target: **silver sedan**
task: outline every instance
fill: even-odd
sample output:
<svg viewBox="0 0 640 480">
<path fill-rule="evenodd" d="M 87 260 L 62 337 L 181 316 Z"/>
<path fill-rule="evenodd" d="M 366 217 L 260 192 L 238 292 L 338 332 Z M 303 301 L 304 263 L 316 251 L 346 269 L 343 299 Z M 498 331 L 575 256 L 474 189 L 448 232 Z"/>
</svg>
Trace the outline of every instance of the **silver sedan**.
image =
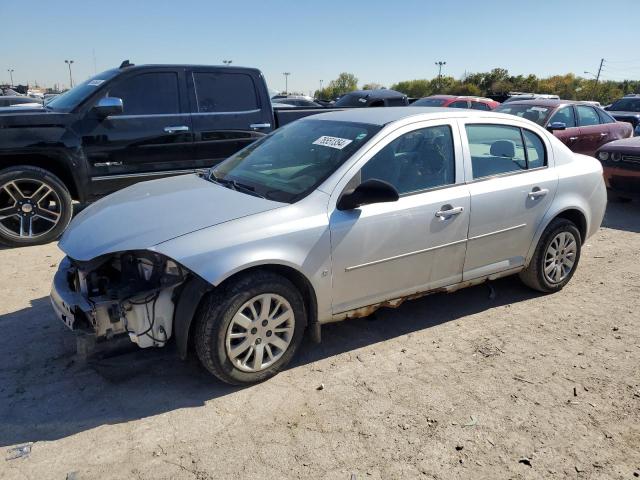
<svg viewBox="0 0 640 480">
<path fill-rule="evenodd" d="M 59 243 L 66 256 L 55 277 L 51 297 L 56 314 L 71 329 L 88 331 L 99 339 L 125 335 L 141 347 L 163 347 L 173 337 L 182 358 L 192 345 L 205 368 L 227 383 L 244 384 L 264 380 L 284 368 L 299 347 L 305 330 L 319 342 L 321 324 L 368 315 L 379 307 L 397 306 L 404 300 L 437 291 L 450 291 L 516 273 L 526 285 L 543 292 L 561 291 L 576 271 L 583 242 L 600 227 L 607 202 L 601 164 L 594 158 L 573 153 L 552 135 L 532 122 L 505 114 L 430 108 L 406 107 L 324 113 L 294 122 L 257 141 L 204 174 L 183 176 L 141 183 L 111 195 L 80 212 Z"/>
</svg>

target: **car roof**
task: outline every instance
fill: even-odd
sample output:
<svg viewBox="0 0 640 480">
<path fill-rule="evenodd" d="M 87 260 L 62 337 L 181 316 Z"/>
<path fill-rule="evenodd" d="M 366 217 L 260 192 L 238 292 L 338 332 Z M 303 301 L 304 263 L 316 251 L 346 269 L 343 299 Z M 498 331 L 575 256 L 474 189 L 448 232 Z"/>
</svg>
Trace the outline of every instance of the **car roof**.
<svg viewBox="0 0 640 480">
<path fill-rule="evenodd" d="M 423 120 L 449 118 L 482 117 L 490 115 L 505 119 L 511 119 L 513 116 L 506 114 L 497 114 L 490 112 L 480 110 L 443 108 L 439 107 L 425 107 L 402 106 L 398 107 L 360 108 L 352 108 L 340 111 L 334 111 L 306 117 L 310 120 L 328 120 L 370 124 L 381 126 L 410 117 L 419 115 L 424 116 Z"/>
<path fill-rule="evenodd" d="M 389 89 L 374 89 L 370 90 L 357 90 L 346 93 L 344 96 L 350 95 L 359 96 L 367 96 L 375 98 L 392 98 L 407 97 L 404 93 Z"/>
<path fill-rule="evenodd" d="M 545 99 L 531 99 L 529 100 L 516 100 L 506 103 L 507 106 L 514 105 L 524 105 L 543 106 L 552 108 L 557 107 L 563 105 L 569 105 L 573 104 L 578 105 L 595 106 L 588 102 L 571 100 Z"/>
</svg>

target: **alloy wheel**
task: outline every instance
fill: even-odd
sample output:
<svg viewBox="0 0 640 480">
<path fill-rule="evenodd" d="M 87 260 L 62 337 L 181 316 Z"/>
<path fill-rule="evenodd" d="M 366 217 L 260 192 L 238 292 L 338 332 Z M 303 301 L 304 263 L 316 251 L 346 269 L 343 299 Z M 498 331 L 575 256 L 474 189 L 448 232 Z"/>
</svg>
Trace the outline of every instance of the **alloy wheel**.
<svg viewBox="0 0 640 480">
<path fill-rule="evenodd" d="M 0 186 L 0 230 L 6 235 L 13 238 L 38 238 L 54 229 L 60 220 L 62 211 L 62 203 L 58 194 L 45 182 L 33 179 L 15 179 Z"/>
<path fill-rule="evenodd" d="M 295 317 L 290 303 L 282 296 L 275 294 L 262 294 L 254 297 L 240 307 L 230 322 L 225 338 L 226 352 L 229 359 L 237 369 L 247 372 L 259 372 L 269 367 L 279 360 L 289 347 L 293 338 L 295 327 Z"/>
<path fill-rule="evenodd" d="M 559 283 L 566 279 L 573 269 L 576 261 L 577 249 L 577 243 L 573 234 L 569 232 L 565 231 L 557 234 L 550 243 L 545 254 L 544 267 L 544 274 L 548 281 L 552 283 Z"/>
</svg>

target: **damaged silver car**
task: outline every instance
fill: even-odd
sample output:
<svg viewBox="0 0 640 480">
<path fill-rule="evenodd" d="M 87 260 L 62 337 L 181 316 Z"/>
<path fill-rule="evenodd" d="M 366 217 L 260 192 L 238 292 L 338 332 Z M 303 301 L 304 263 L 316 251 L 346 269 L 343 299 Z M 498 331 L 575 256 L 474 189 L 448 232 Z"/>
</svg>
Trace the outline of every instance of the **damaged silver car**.
<svg viewBox="0 0 640 480">
<path fill-rule="evenodd" d="M 89 332 L 101 341 L 125 336 L 141 347 L 162 347 L 173 341 L 183 359 L 192 348 L 208 371 L 230 384 L 245 384 L 265 380 L 286 366 L 299 346 L 306 330 L 319 342 L 321 324 L 367 315 L 381 307 L 394 307 L 406 300 L 434 292 L 450 291 L 516 273 L 526 285 L 543 292 L 556 292 L 568 283 L 577 267 L 583 242 L 599 228 L 607 204 L 601 164 L 593 158 L 573 153 L 551 134 L 532 122 L 505 114 L 410 107 L 324 113 L 295 122 L 273 132 L 206 172 L 140 183 L 98 201 L 77 215 L 59 243 L 66 256 L 55 276 L 51 297 L 56 314 L 70 329 Z"/>
</svg>

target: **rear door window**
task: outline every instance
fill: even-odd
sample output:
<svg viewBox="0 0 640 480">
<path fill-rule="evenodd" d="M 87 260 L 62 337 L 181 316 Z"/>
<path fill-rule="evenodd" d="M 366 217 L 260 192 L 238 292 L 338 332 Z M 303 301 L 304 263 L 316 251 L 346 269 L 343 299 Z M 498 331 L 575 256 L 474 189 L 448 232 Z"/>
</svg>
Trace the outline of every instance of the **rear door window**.
<svg viewBox="0 0 640 480">
<path fill-rule="evenodd" d="M 468 108 L 468 103 L 465 99 L 465 101 L 455 101 L 448 105 L 449 108 Z"/>
<path fill-rule="evenodd" d="M 472 101 L 471 103 L 471 107 L 472 109 L 488 111 L 490 110 L 490 107 L 486 104 L 485 103 Z"/>
<path fill-rule="evenodd" d="M 201 113 L 230 112 L 238 112 L 254 110 L 259 108 L 255 86 L 251 76 L 241 73 L 211 72 L 193 72 L 193 79 L 195 90 L 196 102 L 195 111 Z"/>
<path fill-rule="evenodd" d="M 578 122 L 579 126 L 589 126 L 596 125 L 600 124 L 600 120 L 598 115 L 593 107 L 586 106 L 582 105 L 577 105 L 576 107 L 578 118 Z"/>
<path fill-rule="evenodd" d="M 109 90 L 108 96 L 123 99 L 123 114 L 130 115 L 180 114 L 178 79 L 176 72 L 155 72 L 145 73 L 124 79 Z"/>
<path fill-rule="evenodd" d="M 604 111 L 600 109 L 596 109 L 597 112 L 600 119 L 600 122 L 604 124 L 610 123 L 614 123 L 617 121 L 616 120 Z"/>
</svg>

